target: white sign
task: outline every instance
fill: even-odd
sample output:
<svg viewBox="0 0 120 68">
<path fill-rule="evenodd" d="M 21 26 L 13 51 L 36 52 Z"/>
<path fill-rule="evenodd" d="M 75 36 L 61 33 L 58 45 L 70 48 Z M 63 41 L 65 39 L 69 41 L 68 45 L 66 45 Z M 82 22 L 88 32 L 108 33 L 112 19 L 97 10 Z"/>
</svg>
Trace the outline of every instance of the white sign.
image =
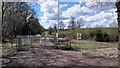
<svg viewBox="0 0 120 68">
<path fill-rule="evenodd" d="M 56 37 L 58 37 L 58 33 L 56 33 Z"/>
<path fill-rule="evenodd" d="M 77 39 L 80 40 L 81 40 L 81 33 L 77 33 Z"/>
</svg>

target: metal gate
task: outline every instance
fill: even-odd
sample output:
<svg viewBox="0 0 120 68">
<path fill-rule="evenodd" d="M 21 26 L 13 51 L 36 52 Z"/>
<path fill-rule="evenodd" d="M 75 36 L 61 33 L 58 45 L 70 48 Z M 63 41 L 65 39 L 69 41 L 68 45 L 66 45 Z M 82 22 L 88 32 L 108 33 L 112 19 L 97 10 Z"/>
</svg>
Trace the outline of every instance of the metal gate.
<svg viewBox="0 0 120 68">
<path fill-rule="evenodd" d="M 54 36 L 39 36 L 35 35 L 33 36 L 17 36 L 16 41 L 16 49 L 19 50 L 28 49 L 30 47 L 34 47 L 35 45 L 47 47 L 45 46 L 54 46 L 55 45 L 54 42 L 55 39 Z"/>
</svg>

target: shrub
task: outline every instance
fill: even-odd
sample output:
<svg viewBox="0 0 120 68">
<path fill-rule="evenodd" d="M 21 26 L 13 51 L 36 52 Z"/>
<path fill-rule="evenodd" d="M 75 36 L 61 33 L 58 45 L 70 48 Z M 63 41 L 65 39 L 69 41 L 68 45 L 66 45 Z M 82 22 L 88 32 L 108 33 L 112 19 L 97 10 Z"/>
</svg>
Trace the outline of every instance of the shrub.
<svg viewBox="0 0 120 68">
<path fill-rule="evenodd" d="M 58 37 L 63 38 L 69 33 L 66 32 L 59 32 Z"/>
</svg>

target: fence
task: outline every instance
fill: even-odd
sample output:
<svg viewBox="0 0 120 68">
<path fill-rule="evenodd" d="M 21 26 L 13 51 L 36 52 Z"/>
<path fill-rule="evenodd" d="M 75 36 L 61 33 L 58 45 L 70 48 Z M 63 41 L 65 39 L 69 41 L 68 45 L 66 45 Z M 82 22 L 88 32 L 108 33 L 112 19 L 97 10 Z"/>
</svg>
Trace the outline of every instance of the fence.
<svg viewBox="0 0 120 68">
<path fill-rule="evenodd" d="M 49 46 L 51 42 L 52 44 L 50 45 L 54 46 L 54 37 L 52 36 L 38 36 L 34 35 L 30 36 L 31 35 L 27 36 L 18 36 L 15 38 L 10 38 L 8 39 L 7 37 L 7 40 L 10 40 L 6 42 L 3 42 L 2 47 L 3 51 L 2 49 L 2 53 L 3 55 L 2 56 L 6 58 L 9 56 L 13 56 L 14 55 L 19 51 L 24 51 L 25 49 L 25 51 L 29 49 L 31 47 L 35 45 L 40 45 L 47 46 L 49 43 Z"/>
</svg>

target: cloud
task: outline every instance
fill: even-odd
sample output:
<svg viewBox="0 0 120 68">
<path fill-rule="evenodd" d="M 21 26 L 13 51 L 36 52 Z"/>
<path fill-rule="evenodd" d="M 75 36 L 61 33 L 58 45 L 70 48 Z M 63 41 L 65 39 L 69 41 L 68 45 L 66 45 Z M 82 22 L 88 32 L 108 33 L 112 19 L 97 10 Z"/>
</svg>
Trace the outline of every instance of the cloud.
<svg viewBox="0 0 120 68">
<path fill-rule="evenodd" d="M 114 17 L 109 18 L 111 19 L 102 19 L 98 21 L 90 22 L 86 22 L 90 24 L 86 27 L 92 27 L 90 28 L 99 27 L 114 27 L 119 24 L 117 24 L 117 19 Z M 86 25 L 85 24 L 85 26 L 86 26 Z"/>
<path fill-rule="evenodd" d="M 44 1 L 39 1 L 40 7 L 40 9 L 43 14 L 44 15 L 40 17 L 39 20 L 39 21 L 43 27 L 44 26 L 46 28 L 50 27 L 50 25 L 52 25 L 57 22 L 58 14 L 58 2 L 51 0 L 42 0 Z"/>
<path fill-rule="evenodd" d="M 66 10 L 64 11 L 62 15 L 65 16 L 69 17 L 73 16 L 77 16 L 89 14 L 90 12 L 94 12 L 88 8 L 84 6 L 81 7 L 80 4 L 76 4 Z"/>
<path fill-rule="evenodd" d="M 101 9 L 98 13 L 97 10 L 99 10 L 101 8 L 100 5 L 96 7 L 94 7 L 94 9 L 89 8 L 91 1 L 88 4 L 88 2 L 81 6 L 81 4 L 84 2 L 80 2 L 80 4 L 75 4 L 71 7 L 70 7 L 67 8 L 68 5 L 69 4 L 64 4 L 60 5 L 60 8 L 63 8 L 66 7 L 67 9 L 65 10 L 63 11 L 60 9 L 59 18 L 59 20 L 63 20 L 64 24 L 65 23 L 67 29 L 68 24 L 70 20 L 69 19 L 72 15 L 72 17 L 76 17 L 76 19 L 80 18 L 84 19 L 85 23 L 84 22 L 84 26 L 82 26 L 83 28 L 88 27 L 97 27 L 95 26 L 102 27 L 109 27 L 113 25 L 114 25 L 115 22 L 117 22 L 117 13 L 115 12 L 116 10 L 112 4 L 113 4 L 115 3 L 111 3 L 111 6 L 109 3 L 109 6 L 104 5 L 107 3 L 103 3 L 104 7 L 104 9 L 103 7 L 101 12 Z M 42 14 L 43 12 L 43 16 L 40 17 L 40 21 L 41 25 L 42 25 L 46 28 L 51 27 L 49 26 L 56 23 L 57 25 L 58 21 L 58 2 L 51 0 L 42 0 L 39 2 L 41 9 L 40 7 Z M 108 10 L 105 10 L 106 9 Z"/>
<path fill-rule="evenodd" d="M 52 22 L 52 25 L 54 22 L 54 24 L 58 22 L 58 2 L 51 0 L 47 0 L 45 1 L 41 1 L 39 2 L 41 9 L 40 7 L 42 14 L 43 12 L 43 16 L 40 17 L 40 19 L 41 25 L 45 26 L 45 28 L 48 28 Z M 64 20 L 69 18 L 62 16 L 62 11 L 60 11 L 59 14 L 59 20 Z M 62 5 L 60 6 L 61 8 L 67 6 L 67 4 Z M 48 20 L 50 21 L 47 21 Z M 46 26 L 46 25 L 47 25 L 48 26 Z"/>
<path fill-rule="evenodd" d="M 41 11 L 44 12 L 52 13 L 57 12 L 57 7 L 58 3 L 54 1 L 50 0 L 46 0 L 48 1 L 42 3 L 41 5 L 40 3 L 41 9 Z"/>
<path fill-rule="evenodd" d="M 43 26 L 44 26 L 45 29 L 47 29 L 51 26 L 52 28 L 55 23 L 57 24 L 57 22 L 53 20 L 39 20 L 40 24 Z"/>
<path fill-rule="evenodd" d="M 89 0 L 86 2 L 86 6 L 93 9 L 106 10 L 114 8 L 116 8 L 116 7 L 115 3 L 117 2 L 100 2 L 96 0 L 93 1 Z"/>
<path fill-rule="evenodd" d="M 64 5 L 60 5 L 60 9 L 61 8 L 68 6 L 68 4 L 62 4 Z"/>
<path fill-rule="evenodd" d="M 86 18 L 86 21 L 96 21 L 104 19 L 110 19 L 108 18 L 112 17 L 112 13 L 107 13 L 103 11 L 101 11 L 101 12 L 92 16 L 88 16 L 90 17 Z"/>
<path fill-rule="evenodd" d="M 85 21 L 85 25 L 82 27 L 92 27 L 90 28 L 99 27 L 115 27 L 117 24 L 118 26 L 117 21 L 117 13 L 114 11 L 117 9 L 112 9 L 105 11 L 106 10 L 102 11 L 101 11 L 98 13 L 90 16 L 88 15 L 84 16 L 80 16 L 81 19 L 82 17 Z"/>
<path fill-rule="evenodd" d="M 110 12 L 115 13 L 116 13 L 117 9 L 115 8 L 113 8 L 106 11 Z"/>
</svg>

